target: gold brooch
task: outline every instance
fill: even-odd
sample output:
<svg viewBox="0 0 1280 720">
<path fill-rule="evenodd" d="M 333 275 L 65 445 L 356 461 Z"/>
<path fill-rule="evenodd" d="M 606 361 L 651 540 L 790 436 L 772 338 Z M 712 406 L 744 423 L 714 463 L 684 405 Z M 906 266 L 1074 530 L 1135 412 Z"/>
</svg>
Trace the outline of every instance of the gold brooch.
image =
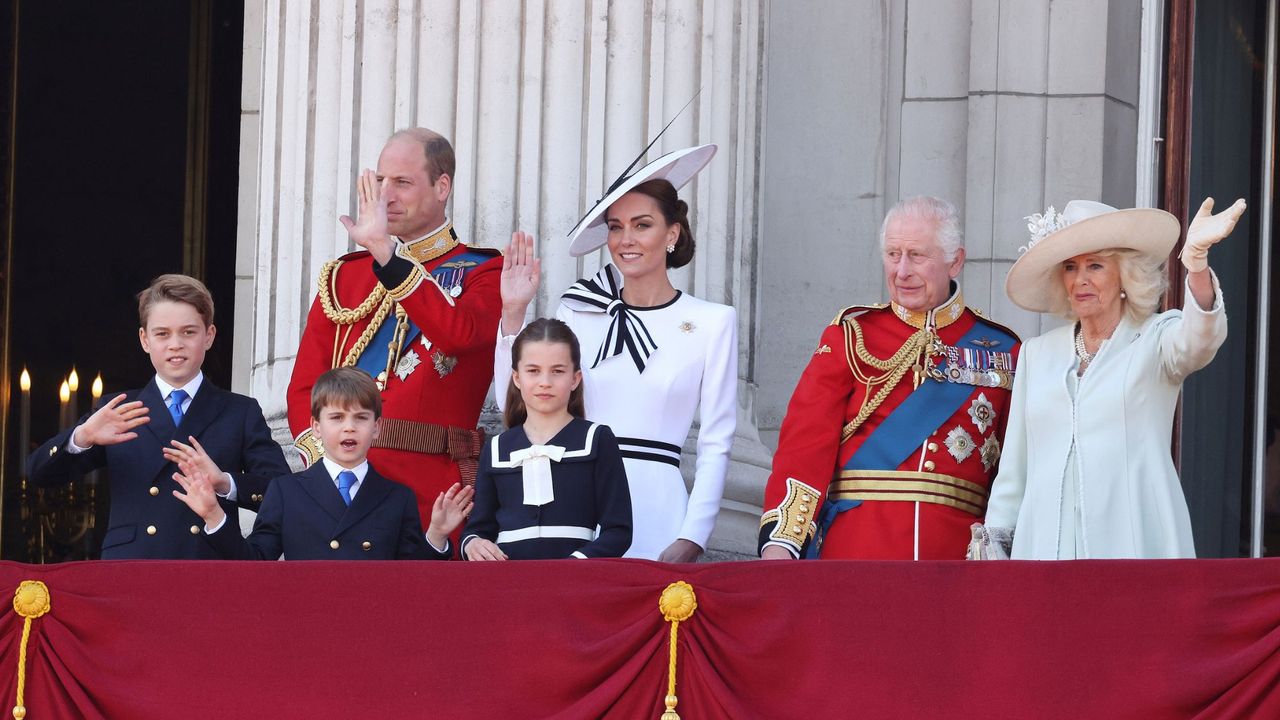
<svg viewBox="0 0 1280 720">
<path fill-rule="evenodd" d="M 828 345 L 824 344 L 815 349 L 814 355 L 818 355 L 832 353 L 831 349 Z"/>
</svg>

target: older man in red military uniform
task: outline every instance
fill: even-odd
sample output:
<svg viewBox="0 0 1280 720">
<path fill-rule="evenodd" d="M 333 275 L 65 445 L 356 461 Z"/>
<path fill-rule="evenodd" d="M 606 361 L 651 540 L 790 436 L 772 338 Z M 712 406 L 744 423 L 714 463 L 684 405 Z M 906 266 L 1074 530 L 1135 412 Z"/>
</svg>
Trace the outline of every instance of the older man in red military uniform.
<svg viewBox="0 0 1280 720">
<path fill-rule="evenodd" d="M 340 218 L 353 242 L 363 249 L 327 263 L 321 271 L 318 295 L 309 314 L 288 390 L 288 420 L 306 464 L 317 461 L 324 450 L 310 431 L 310 391 L 317 377 L 330 368 L 355 365 L 373 375 L 384 395 L 380 434 L 368 456 L 380 473 L 415 490 L 423 518 L 429 517 L 435 497 L 460 479 L 472 483 L 482 439 L 475 426 L 492 378 L 492 360 L 501 308 L 499 285 L 501 262 L 499 252 L 461 244 L 444 212 L 454 173 L 454 152 L 447 139 L 429 130 L 414 127 L 392 135 L 379 156 L 376 174 L 366 168 L 358 179 L 359 219 Z"/>
<path fill-rule="evenodd" d="M 856 306 L 841 311 L 825 331 L 793 395 L 785 417 L 767 486 L 759 540 L 763 558 L 964 559 L 972 523 L 982 520 L 991 480 L 995 477 L 1008 409 L 1018 343 L 1015 334 L 968 309 L 955 282 L 965 261 L 957 214 L 950 202 L 920 196 L 901 202 L 887 214 L 881 235 L 885 276 L 891 300 L 890 305 Z"/>
</svg>

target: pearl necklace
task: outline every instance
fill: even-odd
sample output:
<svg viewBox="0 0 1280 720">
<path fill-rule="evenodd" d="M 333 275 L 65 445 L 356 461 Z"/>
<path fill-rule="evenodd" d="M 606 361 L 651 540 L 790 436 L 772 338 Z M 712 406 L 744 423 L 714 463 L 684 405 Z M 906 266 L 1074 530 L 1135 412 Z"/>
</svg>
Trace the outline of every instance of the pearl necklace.
<svg viewBox="0 0 1280 720">
<path fill-rule="evenodd" d="M 1082 364 L 1089 364 L 1094 358 L 1097 353 L 1090 353 L 1086 351 L 1082 330 L 1077 324 L 1074 335 L 1074 345 L 1075 353 Z"/>
</svg>

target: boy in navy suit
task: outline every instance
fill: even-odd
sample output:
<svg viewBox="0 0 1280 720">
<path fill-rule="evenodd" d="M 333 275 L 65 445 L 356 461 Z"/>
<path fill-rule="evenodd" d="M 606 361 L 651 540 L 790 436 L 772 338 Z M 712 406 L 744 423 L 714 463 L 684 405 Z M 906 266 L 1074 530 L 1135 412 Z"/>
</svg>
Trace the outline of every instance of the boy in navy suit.
<svg viewBox="0 0 1280 720">
<path fill-rule="evenodd" d="M 185 461 L 173 478 L 187 491 L 172 493 L 204 519 L 207 538 L 220 556 L 229 559 L 356 559 L 379 560 L 408 559 L 449 559 L 452 553 L 447 536 L 463 522 L 471 509 L 473 490 L 457 483 L 435 498 L 425 540 L 415 495 L 408 487 L 379 475 L 366 459 L 370 446 L 378 434 L 382 396 L 372 378 L 362 370 L 350 367 L 330 370 L 318 378 L 311 392 L 312 433 L 323 442 L 324 458 L 304 471 L 272 481 L 251 535 L 245 540 L 229 521 L 206 474 Z"/>
<path fill-rule="evenodd" d="M 169 495 L 176 485 L 170 478 L 179 461 L 201 469 L 211 481 L 218 503 L 235 517 L 236 506 L 257 511 L 271 479 L 289 471 L 282 449 L 273 439 L 256 400 L 218 388 L 202 376 L 202 362 L 215 337 L 213 298 L 200 281 L 183 275 L 169 274 L 158 277 L 139 296 L 139 339 L 157 373 L 144 388 L 119 394 L 37 449 L 29 459 L 29 477 L 34 484 L 48 486 L 66 482 L 72 472 L 84 473 L 106 465 L 110 478 L 110 517 L 101 552 L 102 559 L 197 559 L 217 557 L 200 535 L 199 517 Z"/>
</svg>

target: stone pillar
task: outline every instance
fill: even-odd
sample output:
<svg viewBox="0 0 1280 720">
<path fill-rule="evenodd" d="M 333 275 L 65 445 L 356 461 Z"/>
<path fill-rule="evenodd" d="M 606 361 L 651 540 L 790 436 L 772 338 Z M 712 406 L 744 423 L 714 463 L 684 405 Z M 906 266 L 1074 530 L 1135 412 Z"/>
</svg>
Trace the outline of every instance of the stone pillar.
<svg viewBox="0 0 1280 720">
<path fill-rule="evenodd" d="M 717 549 L 752 551 L 768 452 L 759 443 L 752 414 L 752 364 L 757 306 L 758 171 L 763 37 L 760 0 L 713 0 L 462 2 L 455 0 L 323 0 L 306 3 L 276 1 L 246 7 L 238 288 L 236 383 L 260 400 L 280 440 L 287 442 L 284 397 L 297 344 L 322 262 L 352 249 L 336 217 L 355 210 L 353 179 L 361 168 L 374 166 L 383 141 L 397 128 L 423 124 L 451 138 L 458 160 L 450 214 L 461 237 L 471 244 L 503 248 L 515 228 L 537 236 L 545 274 L 534 313 L 552 314 L 560 292 L 572 281 L 599 268 L 604 252 L 580 259 L 570 258 L 565 235 L 610 182 L 700 88 L 701 92 L 649 156 L 693 144 L 715 141 L 721 150 L 709 168 L 681 194 L 688 200 L 699 251 L 692 265 L 673 274 L 677 286 L 700 297 L 738 307 L 742 377 L 739 434 L 721 521 L 711 544 Z"/>
</svg>

